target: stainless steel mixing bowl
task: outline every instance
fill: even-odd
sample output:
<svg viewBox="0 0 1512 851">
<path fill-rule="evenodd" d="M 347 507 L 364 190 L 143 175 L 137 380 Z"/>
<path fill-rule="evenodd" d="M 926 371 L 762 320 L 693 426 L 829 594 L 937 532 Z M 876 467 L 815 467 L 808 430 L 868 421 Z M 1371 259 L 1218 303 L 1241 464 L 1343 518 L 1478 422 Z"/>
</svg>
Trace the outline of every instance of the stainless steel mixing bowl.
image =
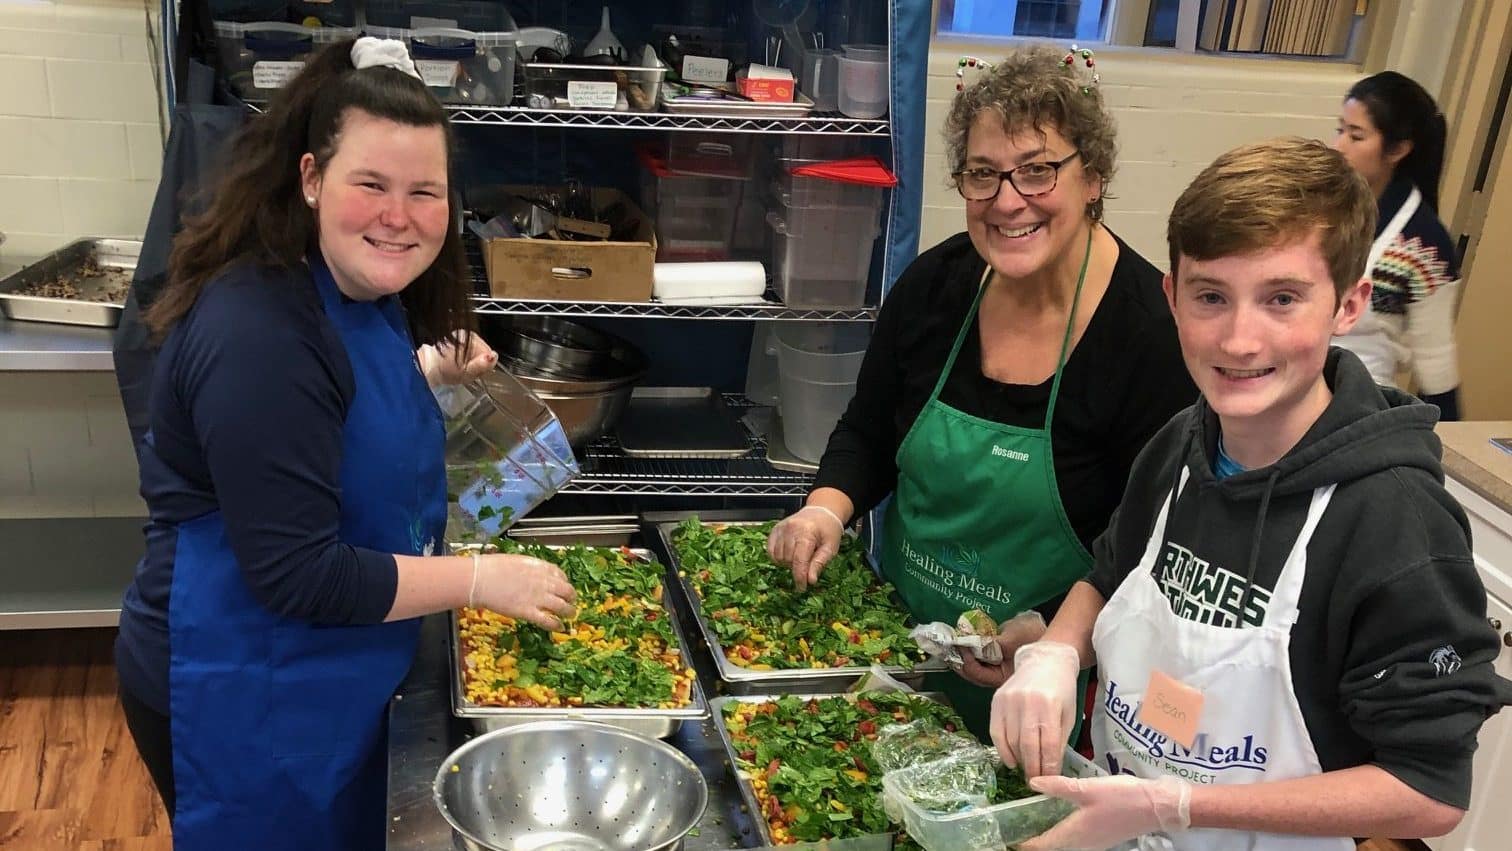
<svg viewBox="0 0 1512 851">
<path fill-rule="evenodd" d="M 640 851 L 678 848 L 684 835 L 697 824 L 707 805 L 708 790 L 704 779 L 692 761 L 667 743 L 603 724 L 564 720 L 520 724 L 479 736 L 454 751 L 439 768 L 434 784 L 435 803 L 469 849 L 480 851 L 535 851 L 548 848 L 569 851 Z"/>
</svg>

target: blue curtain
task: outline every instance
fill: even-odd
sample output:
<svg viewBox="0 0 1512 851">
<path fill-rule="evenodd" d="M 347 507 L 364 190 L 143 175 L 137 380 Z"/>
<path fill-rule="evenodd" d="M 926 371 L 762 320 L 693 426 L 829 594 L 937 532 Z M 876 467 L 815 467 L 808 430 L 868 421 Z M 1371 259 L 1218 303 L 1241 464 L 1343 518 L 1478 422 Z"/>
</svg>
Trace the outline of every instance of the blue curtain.
<svg viewBox="0 0 1512 851">
<path fill-rule="evenodd" d="M 893 168 L 900 182 L 891 196 L 883 274 L 884 294 L 917 254 L 922 203 L 925 108 L 932 7 L 930 0 L 888 0 L 891 55 L 890 106 Z"/>
</svg>

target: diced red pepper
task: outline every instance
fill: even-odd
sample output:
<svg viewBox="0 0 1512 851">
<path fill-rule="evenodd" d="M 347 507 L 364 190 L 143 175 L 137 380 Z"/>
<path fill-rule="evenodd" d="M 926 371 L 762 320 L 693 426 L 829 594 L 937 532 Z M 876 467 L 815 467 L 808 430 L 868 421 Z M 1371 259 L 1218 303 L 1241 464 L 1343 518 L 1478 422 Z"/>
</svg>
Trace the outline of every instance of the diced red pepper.
<svg viewBox="0 0 1512 851">
<path fill-rule="evenodd" d="M 766 776 L 768 780 L 770 780 L 775 777 L 780 767 L 780 759 L 774 757 L 769 763 L 766 770 Z"/>
<path fill-rule="evenodd" d="M 877 727 L 874 721 L 868 719 L 860 722 L 857 727 L 858 731 L 864 736 L 875 735 Z"/>
<path fill-rule="evenodd" d="M 755 750 L 741 750 L 738 755 L 741 759 L 749 762 L 754 760 L 756 756 Z"/>
<path fill-rule="evenodd" d="M 862 698 L 857 700 L 856 705 L 864 712 L 868 714 L 877 714 L 878 709 L 874 703 L 867 699 Z"/>
</svg>

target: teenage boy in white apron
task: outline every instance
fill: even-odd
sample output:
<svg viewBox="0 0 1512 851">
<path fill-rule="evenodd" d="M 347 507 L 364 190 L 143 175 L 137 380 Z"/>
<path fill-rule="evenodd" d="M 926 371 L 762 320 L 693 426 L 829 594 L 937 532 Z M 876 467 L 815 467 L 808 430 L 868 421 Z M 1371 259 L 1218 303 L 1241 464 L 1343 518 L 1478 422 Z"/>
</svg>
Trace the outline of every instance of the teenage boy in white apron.
<svg viewBox="0 0 1512 851">
<path fill-rule="evenodd" d="M 1362 278 L 1374 228 L 1375 199 L 1341 156 L 1321 144 L 1293 138 L 1245 146 L 1218 157 L 1178 199 L 1168 228 L 1172 272 L 1164 280 L 1187 366 L 1203 396 L 1154 437 L 1135 464 L 1120 509 L 1096 546 L 1093 574 L 1074 587 L 1043 639 L 1016 652 L 1014 676 L 995 694 L 990 729 L 1005 763 L 1021 765 L 1038 790 L 1074 801 L 1080 809 L 1058 826 L 1019 847 L 1025 851 L 1132 847 L 1203 851 L 1348 851 L 1356 836 L 1423 837 L 1453 830 L 1469 804 L 1472 756 L 1480 723 L 1512 699 L 1512 685 L 1493 672 L 1499 642 L 1485 619 L 1485 593 L 1472 563 L 1466 517 L 1443 487 L 1435 409 L 1397 390 L 1378 387 L 1355 355 L 1328 345 L 1357 322 L 1369 303 L 1370 282 Z M 1116 777 L 1079 781 L 1054 776 L 1074 707 L 1076 672 L 1096 662 L 1100 696 L 1090 725 L 1098 763 Z"/>
</svg>

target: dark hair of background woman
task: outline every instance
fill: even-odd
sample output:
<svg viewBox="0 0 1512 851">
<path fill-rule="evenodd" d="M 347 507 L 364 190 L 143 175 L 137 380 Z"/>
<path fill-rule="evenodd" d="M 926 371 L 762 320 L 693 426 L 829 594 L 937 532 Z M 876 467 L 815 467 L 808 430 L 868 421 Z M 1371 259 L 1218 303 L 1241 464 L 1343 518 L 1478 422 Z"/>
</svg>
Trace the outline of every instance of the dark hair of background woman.
<svg viewBox="0 0 1512 851">
<path fill-rule="evenodd" d="M 307 253 L 318 249 L 316 215 L 302 197 L 298 160 L 309 151 L 322 171 L 334 155 L 343 117 L 351 108 L 407 126 L 443 128 L 449 163 L 453 161 L 454 141 L 446 113 L 420 80 L 386 66 L 354 70 L 350 58 L 352 40 L 336 43 L 314 55 L 301 72 L 271 99 L 265 115 L 253 119 L 242 129 L 230 149 L 227 169 L 204 212 L 187 218 L 171 249 L 167 286 L 144 316 L 158 341 L 190 310 L 204 285 L 224 268 L 243 260 L 290 269 L 302 263 Z M 400 294 L 417 344 L 435 343 L 458 331 L 476 329 L 467 301 L 472 286 L 461 241 L 455 228 L 450 227 L 437 260 Z M 449 222 L 455 219 L 456 194 L 449 194 Z"/>
<path fill-rule="evenodd" d="M 1347 92 L 1346 99 L 1353 99 L 1363 104 L 1388 147 L 1407 141 L 1412 142 L 1412 150 L 1396 166 L 1395 175 L 1405 175 L 1415 184 L 1430 207 L 1437 212 L 1447 131 L 1446 121 L 1430 94 L 1411 78 L 1394 71 L 1384 71 L 1361 80 Z"/>
</svg>

